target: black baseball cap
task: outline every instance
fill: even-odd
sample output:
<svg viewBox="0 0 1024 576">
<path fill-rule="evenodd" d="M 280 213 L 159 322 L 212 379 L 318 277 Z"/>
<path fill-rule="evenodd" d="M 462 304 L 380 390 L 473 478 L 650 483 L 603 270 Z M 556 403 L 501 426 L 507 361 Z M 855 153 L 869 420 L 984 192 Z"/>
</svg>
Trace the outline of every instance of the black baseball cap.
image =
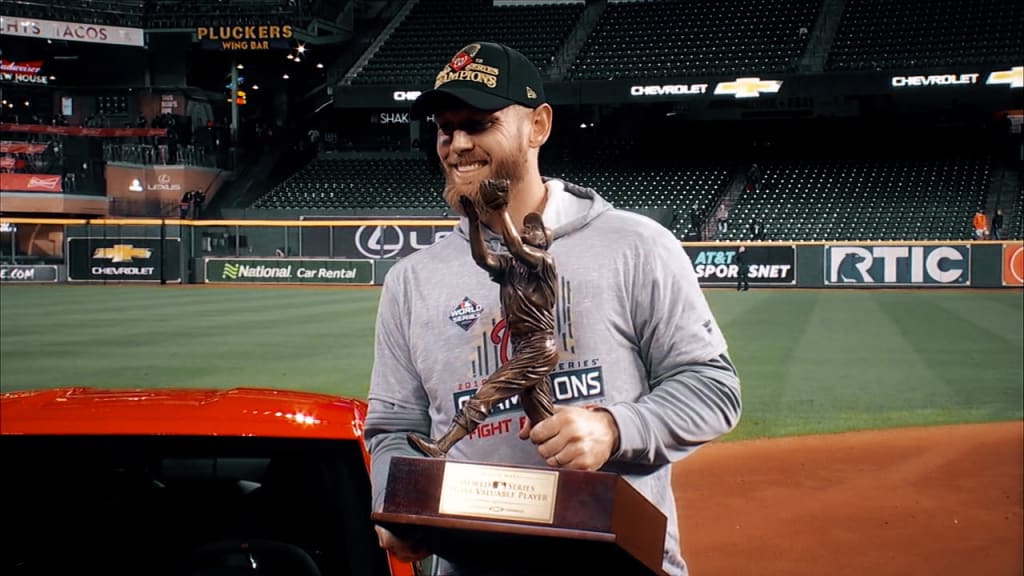
<svg viewBox="0 0 1024 576">
<path fill-rule="evenodd" d="M 489 42 L 474 42 L 460 49 L 436 76 L 433 89 L 423 93 L 413 102 L 412 111 L 413 117 L 423 117 L 437 111 L 454 100 L 480 110 L 495 111 L 516 103 L 533 109 L 545 102 L 543 83 L 539 71 L 522 53 L 505 45 Z"/>
</svg>

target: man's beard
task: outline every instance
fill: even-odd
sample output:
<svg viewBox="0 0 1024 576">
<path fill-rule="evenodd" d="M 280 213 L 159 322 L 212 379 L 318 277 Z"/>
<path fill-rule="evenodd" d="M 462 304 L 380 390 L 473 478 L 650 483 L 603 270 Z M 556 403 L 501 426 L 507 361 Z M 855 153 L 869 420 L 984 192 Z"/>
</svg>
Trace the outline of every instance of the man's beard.
<svg viewBox="0 0 1024 576">
<path fill-rule="evenodd" d="M 517 183 L 522 181 L 525 177 L 527 162 L 527 156 L 525 150 L 521 150 L 518 154 L 512 154 L 499 161 L 495 161 L 488 165 L 486 178 L 500 180 L 509 180 L 510 190 L 514 189 Z M 479 189 L 480 181 L 456 184 L 448 176 L 451 170 L 442 160 L 442 170 L 446 177 L 446 181 L 443 196 L 450 209 L 457 214 L 464 215 L 459 200 L 460 196 L 467 196 L 480 208 Z"/>
</svg>

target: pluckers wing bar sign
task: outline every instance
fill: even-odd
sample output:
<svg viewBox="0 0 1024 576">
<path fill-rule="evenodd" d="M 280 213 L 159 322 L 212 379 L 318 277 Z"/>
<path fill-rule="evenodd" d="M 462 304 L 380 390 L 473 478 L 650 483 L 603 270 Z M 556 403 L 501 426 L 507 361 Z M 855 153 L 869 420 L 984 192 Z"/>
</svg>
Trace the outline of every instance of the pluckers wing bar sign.
<svg viewBox="0 0 1024 576">
<path fill-rule="evenodd" d="M 212 50 L 235 51 L 260 51 L 275 48 L 289 48 L 289 41 L 292 37 L 292 27 L 288 25 L 235 25 L 231 26 L 205 26 L 197 28 L 195 34 L 203 49 Z"/>
</svg>

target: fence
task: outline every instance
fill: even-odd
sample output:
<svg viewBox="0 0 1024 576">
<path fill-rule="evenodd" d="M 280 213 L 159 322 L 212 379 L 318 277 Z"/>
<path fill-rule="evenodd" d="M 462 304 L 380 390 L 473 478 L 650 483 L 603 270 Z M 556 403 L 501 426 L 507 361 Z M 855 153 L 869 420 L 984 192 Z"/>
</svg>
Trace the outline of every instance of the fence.
<svg viewBox="0 0 1024 576">
<path fill-rule="evenodd" d="M 309 216 L 304 220 L 52 219 L 22 218 L 0 220 L 0 260 L 4 265 L 0 278 L 6 281 L 48 281 L 196 283 L 220 282 L 379 284 L 390 267 L 395 262 L 454 233 L 456 219 L 375 218 L 327 219 Z M 752 286 L 825 288 L 934 287 L 1018 287 L 1024 285 L 1024 241 L 945 242 L 850 242 L 823 243 L 779 242 L 745 243 L 749 280 Z M 740 243 L 720 242 L 683 243 L 702 286 L 734 286 L 740 272 L 735 257 Z"/>
</svg>

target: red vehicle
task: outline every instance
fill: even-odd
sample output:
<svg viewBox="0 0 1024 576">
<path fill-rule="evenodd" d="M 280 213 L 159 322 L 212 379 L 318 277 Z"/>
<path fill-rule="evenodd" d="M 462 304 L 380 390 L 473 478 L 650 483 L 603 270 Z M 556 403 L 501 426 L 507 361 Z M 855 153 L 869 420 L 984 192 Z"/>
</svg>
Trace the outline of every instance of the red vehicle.
<svg viewBox="0 0 1024 576">
<path fill-rule="evenodd" d="M 370 518 L 369 458 L 361 437 L 366 405 L 358 400 L 320 394 L 264 389 L 200 390 L 172 389 L 126 390 L 66 388 L 7 393 L 0 396 L 0 436 L 3 440 L 2 494 L 7 537 L 0 548 L 0 573 L 7 575 L 101 574 L 108 576 L 229 576 L 242 575 L 323 576 L 412 576 L 414 567 L 389 557 L 379 548 Z"/>
</svg>

